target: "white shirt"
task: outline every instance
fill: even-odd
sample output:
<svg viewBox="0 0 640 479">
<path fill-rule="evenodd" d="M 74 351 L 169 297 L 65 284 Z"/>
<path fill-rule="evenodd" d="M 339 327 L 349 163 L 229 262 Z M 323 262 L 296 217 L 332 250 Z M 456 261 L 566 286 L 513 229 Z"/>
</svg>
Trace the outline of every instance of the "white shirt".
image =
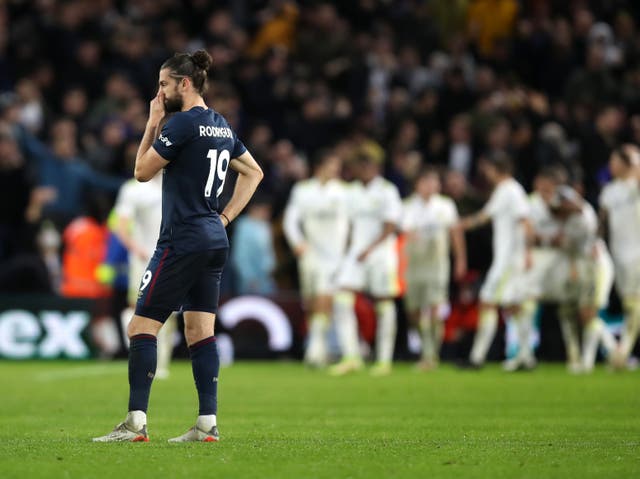
<svg viewBox="0 0 640 479">
<path fill-rule="evenodd" d="M 553 216 L 546 202 L 541 198 L 539 194 L 534 192 L 529 197 L 530 218 L 532 223 L 532 226 L 536 234 L 540 239 L 542 246 L 549 246 L 552 241 L 559 235 L 562 229 L 562 225 L 561 221 Z"/>
<path fill-rule="evenodd" d="M 317 178 L 311 178 L 297 183 L 293 188 L 285 211 L 283 224 L 285 236 L 292 247 L 296 247 L 302 243 L 307 243 L 309 249 L 308 253 L 314 254 L 323 259 L 340 260 L 345 253 L 348 234 L 349 220 L 347 202 L 347 185 L 340 180 L 334 179 L 322 184 Z"/>
<path fill-rule="evenodd" d="M 351 233 L 350 253 L 357 255 L 363 252 L 382 235 L 385 223 L 400 224 L 402 216 L 402 202 L 398 191 L 395 185 L 383 178 L 378 176 L 366 185 L 358 181 L 354 182 L 349 189 L 349 205 L 352 228 Z M 391 250 L 395 249 L 396 234 L 388 236 L 372 253 L 385 250 Z"/>
<path fill-rule="evenodd" d="M 604 187 L 600 196 L 600 205 L 607 212 L 608 218 L 610 244 L 612 253 L 617 262 L 635 260 L 640 257 L 640 186 L 636 177 L 623 180 L 615 180 Z"/>
<path fill-rule="evenodd" d="M 144 248 L 150 258 L 155 249 L 159 234 L 162 214 L 162 174 L 158 174 L 150 181 L 141 183 L 133 179 L 126 182 L 120 189 L 115 206 L 115 211 L 118 216 L 129 219 L 132 225 L 131 235 L 136 244 Z"/>
<path fill-rule="evenodd" d="M 450 198 L 437 194 L 432 196 L 426 202 L 419 194 L 414 194 L 404 202 L 402 225 L 403 231 L 416 233 L 407 244 L 407 252 L 410 262 L 421 262 L 449 261 L 450 228 L 458 221 L 458 213 L 455 204 Z"/>
<path fill-rule="evenodd" d="M 596 213 L 591 205 L 585 201 L 583 204 L 581 212 L 573 214 L 567 218 L 564 227 L 564 247 L 571 256 L 582 256 L 593 257 L 594 249 L 598 240 L 597 232 L 598 226 L 598 221 Z"/>
<path fill-rule="evenodd" d="M 499 183 L 495 188 L 488 202 L 482 211 L 492 219 L 493 231 L 493 265 L 507 265 L 513 262 L 523 260 L 526 247 L 526 240 L 525 229 L 520 221 L 529 217 L 529 206 L 526 193 L 520 184 L 511 177 Z"/>
</svg>

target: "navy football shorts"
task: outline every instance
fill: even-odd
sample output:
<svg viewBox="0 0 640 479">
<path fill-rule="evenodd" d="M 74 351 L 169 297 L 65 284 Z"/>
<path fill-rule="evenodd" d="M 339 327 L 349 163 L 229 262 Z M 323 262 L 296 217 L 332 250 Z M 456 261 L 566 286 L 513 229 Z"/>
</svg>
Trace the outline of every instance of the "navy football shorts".
<svg viewBox="0 0 640 479">
<path fill-rule="evenodd" d="M 141 280 L 135 314 L 141 316 L 164 322 L 173 311 L 199 311 L 217 313 L 220 290 L 221 275 L 227 258 L 228 248 L 224 248 L 184 254 L 175 254 L 170 247 L 157 248 Z"/>
</svg>

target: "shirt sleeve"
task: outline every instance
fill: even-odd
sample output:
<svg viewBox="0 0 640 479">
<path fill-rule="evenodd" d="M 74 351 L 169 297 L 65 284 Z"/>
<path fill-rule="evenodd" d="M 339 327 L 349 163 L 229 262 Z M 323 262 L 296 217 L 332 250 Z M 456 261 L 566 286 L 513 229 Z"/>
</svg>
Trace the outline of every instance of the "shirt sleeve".
<svg viewBox="0 0 640 479">
<path fill-rule="evenodd" d="M 525 218 L 530 218 L 530 208 L 527 199 L 526 195 L 524 194 L 514 194 L 513 203 L 512 202 L 514 214 L 515 217 L 520 219 Z"/>
<path fill-rule="evenodd" d="M 609 210 L 608 198 L 609 198 L 608 192 L 608 188 L 604 188 L 599 197 L 598 203 L 601 208 L 605 210 Z"/>
<path fill-rule="evenodd" d="M 503 197 L 501 189 L 496 189 L 486 204 L 483 209 L 483 213 L 492 218 L 493 218 L 501 212 L 503 207 L 503 203 L 502 199 Z"/>
<path fill-rule="evenodd" d="M 185 143 L 194 136 L 194 131 L 193 124 L 186 119 L 182 114 L 178 113 L 171 117 L 163 127 L 158 137 L 154 142 L 152 146 L 158 153 L 161 157 L 168 161 L 172 161 L 177 158 Z"/>
<path fill-rule="evenodd" d="M 401 230 L 406 232 L 411 231 L 414 227 L 412 202 L 409 200 L 403 204 L 402 219 L 400 227 L 401 227 Z"/>
<path fill-rule="evenodd" d="M 399 193 L 397 189 L 394 185 L 390 185 L 388 189 L 387 196 L 387 203 L 384 209 L 384 221 L 390 223 L 399 225 L 402 219 L 402 201 L 400 197 Z"/>
<path fill-rule="evenodd" d="M 120 217 L 131 218 L 134 216 L 135 208 L 135 201 L 136 197 L 132 183 L 129 181 L 122 186 L 118 194 L 114 208 L 115 213 Z"/>
<path fill-rule="evenodd" d="M 304 240 L 304 236 L 300 224 L 299 197 L 299 185 L 294 186 L 294 187 L 284 213 L 283 227 L 286 238 L 292 248 L 294 248 L 301 244 Z"/>
<path fill-rule="evenodd" d="M 459 221 L 459 217 L 457 209 L 455 204 L 452 200 L 448 200 L 447 203 L 448 209 L 447 207 L 448 213 L 448 222 L 447 227 L 451 227 L 457 223 Z"/>
<path fill-rule="evenodd" d="M 231 158 L 237 158 L 246 152 L 247 150 L 246 146 L 243 143 L 237 136 L 234 132 L 234 141 L 235 139 L 234 147 L 232 153 Z"/>
</svg>

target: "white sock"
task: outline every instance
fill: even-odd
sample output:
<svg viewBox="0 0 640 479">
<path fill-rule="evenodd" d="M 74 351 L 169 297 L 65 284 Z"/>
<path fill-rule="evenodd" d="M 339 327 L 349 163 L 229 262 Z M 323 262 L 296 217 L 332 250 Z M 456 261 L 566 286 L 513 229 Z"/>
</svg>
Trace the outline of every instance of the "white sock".
<svg viewBox="0 0 640 479">
<path fill-rule="evenodd" d="M 355 305 L 355 297 L 354 293 L 343 291 L 336 294 L 334 302 L 336 327 L 340 347 L 344 359 L 360 359 L 359 342 L 357 323 L 354 307 Z"/>
<path fill-rule="evenodd" d="M 377 323 L 376 346 L 376 352 L 377 362 L 382 363 L 391 363 L 393 359 L 397 327 L 395 302 L 392 300 L 382 300 L 376 302 Z"/>
<path fill-rule="evenodd" d="M 433 363 L 439 363 L 440 357 L 440 352 L 444 336 L 444 324 L 443 320 L 439 317 L 434 317 L 431 319 L 432 325 L 432 333 L 434 348 L 434 352 L 432 360 Z"/>
<path fill-rule="evenodd" d="M 604 321 L 599 317 L 597 317 L 600 333 L 600 342 L 605 350 L 607 357 L 609 357 L 616 352 L 618 344 L 616 340 L 613 335 L 607 327 Z"/>
<path fill-rule="evenodd" d="M 564 304 L 559 307 L 558 312 L 560 326 L 563 339 L 565 346 L 567 357 L 567 362 L 570 364 L 578 364 L 580 361 L 580 349 L 576 315 L 577 314 L 574 308 L 569 305 Z"/>
<path fill-rule="evenodd" d="M 620 351 L 625 361 L 625 363 L 632 351 L 640 331 L 640 300 L 634 299 L 627 299 L 625 302 L 625 316 L 620 343 Z"/>
<path fill-rule="evenodd" d="M 429 308 L 424 308 L 421 312 L 419 327 L 421 335 L 422 345 L 422 359 L 429 362 L 433 361 L 435 346 L 433 339 L 431 318 Z"/>
<path fill-rule="evenodd" d="M 486 356 L 496 333 L 498 321 L 498 313 L 496 308 L 490 307 L 481 308 L 479 322 L 470 356 L 470 360 L 473 364 L 480 365 L 484 363 L 486 359 Z"/>
<path fill-rule="evenodd" d="M 532 300 L 528 300 L 522 304 L 519 311 L 514 317 L 518 334 L 518 338 L 519 348 L 517 358 L 527 361 L 533 358 L 533 352 L 531 342 L 533 330 L 533 322 L 537 304 Z"/>
<path fill-rule="evenodd" d="M 314 313 L 311 317 L 309 323 L 308 343 L 305 355 L 305 360 L 312 362 L 322 362 L 326 361 L 327 355 L 327 347 L 326 334 L 329 322 L 327 314 L 323 313 Z"/>
<path fill-rule="evenodd" d="M 135 431 L 139 431 L 144 426 L 147 424 L 147 420 L 146 413 L 140 410 L 136 410 L 132 411 L 129 411 L 126 418 L 125 422 L 132 427 Z"/>
<path fill-rule="evenodd" d="M 599 318 L 592 318 L 583 328 L 582 366 L 588 371 L 593 369 L 600 340 L 600 325 L 598 321 Z"/>
<path fill-rule="evenodd" d="M 213 427 L 217 425 L 217 420 L 216 415 L 200 415 L 197 419 L 196 425 L 201 431 L 209 432 Z"/>
<path fill-rule="evenodd" d="M 177 328 L 177 317 L 176 313 L 172 313 L 166 321 L 158 333 L 157 338 L 157 371 L 168 372 L 169 367 L 174 347 L 174 334 Z"/>
</svg>

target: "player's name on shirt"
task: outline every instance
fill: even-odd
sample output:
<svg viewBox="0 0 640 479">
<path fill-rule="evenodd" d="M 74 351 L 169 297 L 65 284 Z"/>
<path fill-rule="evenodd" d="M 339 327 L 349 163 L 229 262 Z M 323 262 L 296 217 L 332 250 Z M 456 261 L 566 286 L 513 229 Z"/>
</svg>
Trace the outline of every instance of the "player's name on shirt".
<svg viewBox="0 0 640 479">
<path fill-rule="evenodd" d="M 204 125 L 199 125 L 199 136 L 202 137 L 227 138 L 232 138 L 233 134 L 231 129 L 227 127 L 220 127 Z"/>
</svg>

